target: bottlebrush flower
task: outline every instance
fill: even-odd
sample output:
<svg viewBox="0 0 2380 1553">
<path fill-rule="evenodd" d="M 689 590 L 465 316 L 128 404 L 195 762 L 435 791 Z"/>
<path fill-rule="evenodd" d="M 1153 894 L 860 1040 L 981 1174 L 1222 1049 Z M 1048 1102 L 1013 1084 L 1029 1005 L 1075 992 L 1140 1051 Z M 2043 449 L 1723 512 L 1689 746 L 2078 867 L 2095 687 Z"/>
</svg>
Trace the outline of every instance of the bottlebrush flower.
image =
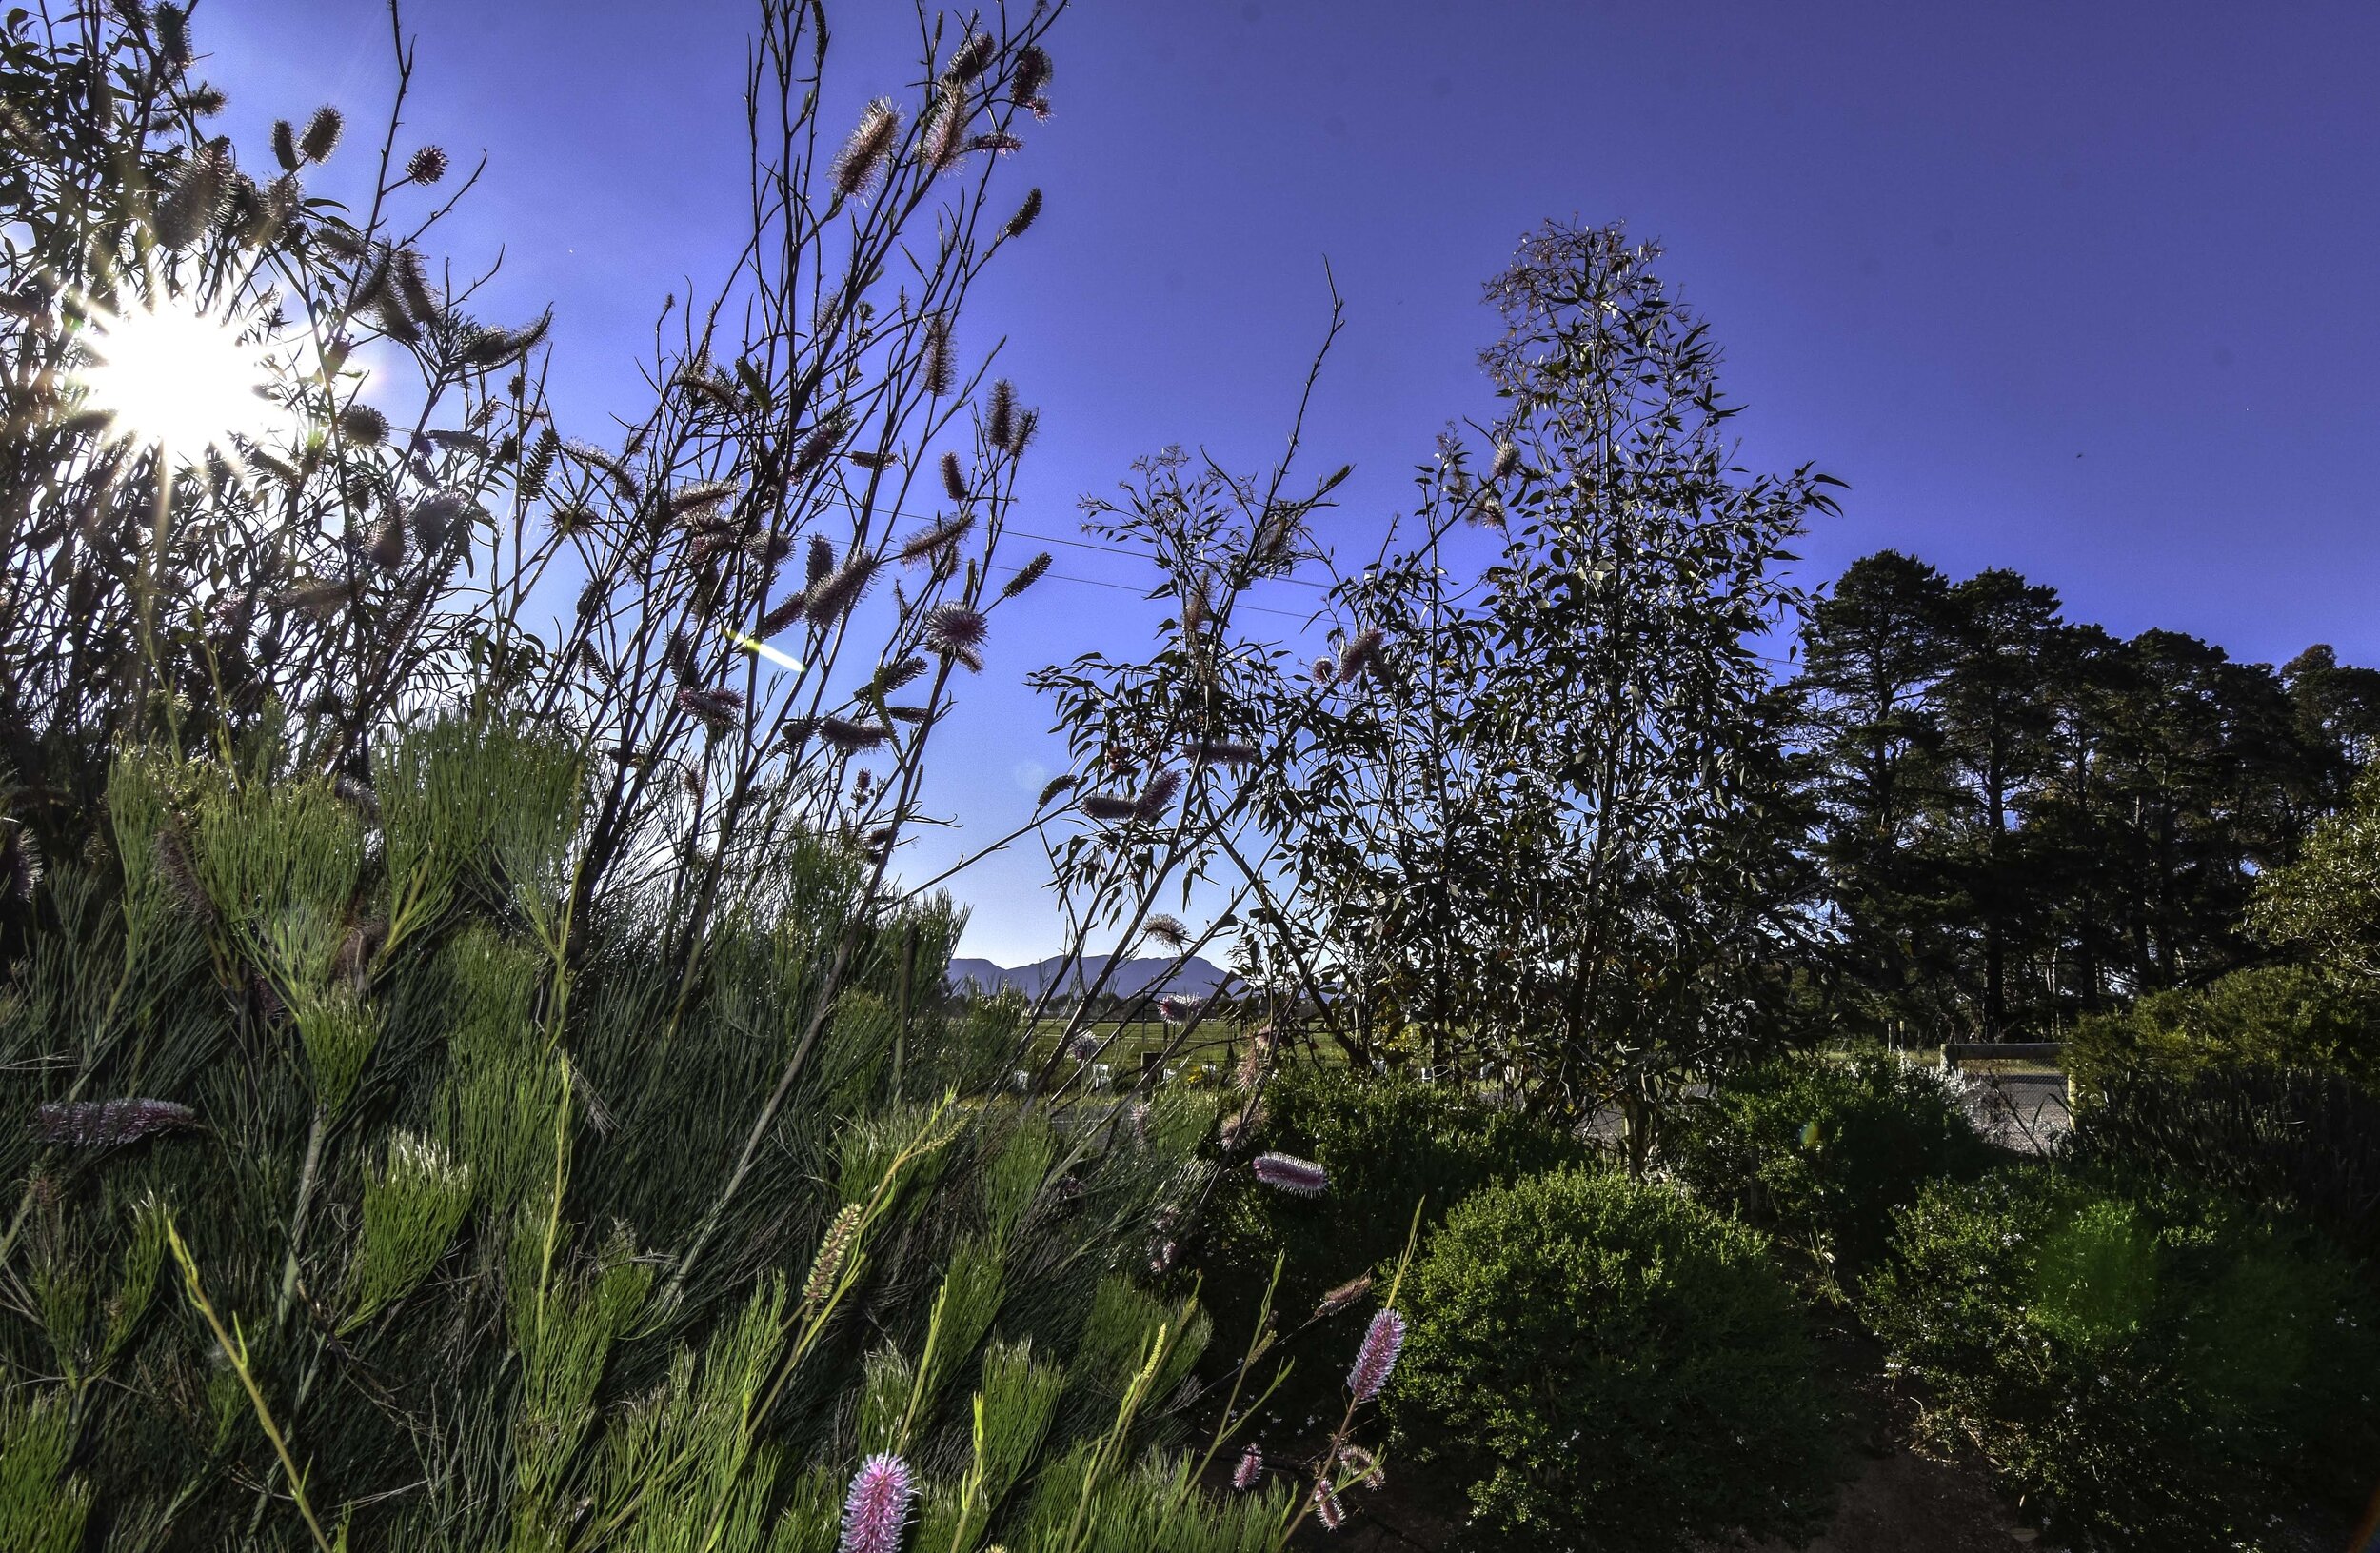
<svg viewBox="0 0 2380 1553">
<path fill-rule="evenodd" d="M 1052 74 L 1052 66 L 1048 53 L 1038 45 L 1027 45 L 1018 52 L 1009 84 L 1010 100 L 1018 106 L 1029 107 L 1041 95 Z"/>
<path fill-rule="evenodd" d="M 128 1144 L 158 1132 L 189 1128 L 196 1125 L 195 1113 L 186 1105 L 153 1099 L 130 1098 L 124 1099 L 44 1104 L 37 1108 L 37 1125 L 45 1143 L 78 1148 L 104 1148 Z"/>
<path fill-rule="evenodd" d="M 304 160 L 318 163 L 326 161 L 335 149 L 343 131 L 344 123 L 341 113 L 334 108 L 327 105 L 318 109 L 311 117 L 300 140 L 298 149 Z"/>
<path fill-rule="evenodd" d="M 1143 930 L 1150 940 L 1167 948 L 1178 952 L 1187 947 L 1191 941 L 1191 933 L 1179 918 L 1169 914 L 1160 913 L 1152 916 L 1145 922 Z"/>
<path fill-rule="evenodd" d="M 1348 1381 L 1349 1388 L 1358 1404 L 1373 1400 L 1389 1379 L 1398 1359 L 1406 1331 L 1405 1320 L 1396 1310 L 1384 1308 L 1375 1314 L 1362 1341 Z"/>
<path fill-rule="evenodd" d="M 1204 1005 L 1205 1000 L 1201 998 L 1180 996 L 1170 996 L 1159 999 L 1157 1006 L 1161 1018 L 1169 1025 L 1187 1025 Z"/>
<path fill-rule="evenodd" d="M 1340 1466 L 1356 1474 L 1362 1485 L 1376 1491 L 1385 1485 L 1385 1474 L 1377 1458 L 1367 1448 L 1350 1443 L 1340 1448 L 1338 1459 Z"/>
<path fill-rule="evenodd" d="M 880 564 L 878 556 L 855 553 L 835 572 L 808 589 L 808 615 L 812 621 L 823 627 L 830 627 L 841 620 L 863 596 L 874 579 Z"/>
<path fill-rule="evenodd" d="M 970 117 L 967 94 L 960 83 L 945 81 L 926 125 L 921 149 L 922 159 L 930 171 L 939 173 L 949 169 L 965 150 L 965 135 Z"/>
<path fill-rule="evenodd" d="M 1322 1167 L 1309 1161 L 1277 1152 L 1259 1154 L 1252 1163 L 1252 1171 L 1262 1184 L 1301 1196 L 1319 1195 L 1327 1189 L 1328 1176 Z"/>
<path fill-rule="evenodd" d="M 1318 1317 L 1332 1315 L 1343 1310 L 1368 1293 L 1374 1285 L 1374 1279 L 1368 1272 L 1334 1287 L 1324 1294 L 1316 1311 Z"/>
<path fill-rule="evenodd" d="M 36 837 L 20 823 L 11 827 L 6 841 L 0 844 L 0 895 L 23 904 L 30 901 L 43 873 L 43 862 Z"/>
<path fill-rule="evenodd" d="M 1039 553 L 1017 570 L 1002 588 L 1001 596 L 1003 600 L 1015 597 L 1027 589 L 1046 574 L 1054 562 L 1051 552 L 1043 551 Z"/>
<path fill-rule="evenodd" d="M 861 193 L 874 181 L 897 134 L 900 121 L 897 109 L 890 98 L 878 98 L 869 103 L 854 130 L 832 163 L 830 177 L 837 195 L 845 199 Z"/>
<path fill-rule="evenodd" d="M 858 1203 L 843 1205 L 823 1234 L 803 1290 L 804 1304 L 816 1305 L 823 1302 L 835 1287 L 861 1220 L 863 1208 Z"/>
<path fill-rule="evenodd" d="M 1165 771 L 1156 775 L 1134 804 L 1133 817 L 1145 823 L 1160 817 L 1173 802 L 1180 787 L 1182 779 L 1179 772 Z"/>
<path fill-rule="evenodd" d="M 936 654 L 980 672 L 982 667 L 982 647 L 985 637 L 986 624 L 984 614 L 957 602 L 944 602 L 928 610 L 923 632 L 923 644 Z"/>
<path fill-rule="evenodd" d="M 1110 794 L 1094 794 L 1082 799 L 1081 806 L 1084 813 L 1093 819 L 1104 822 L 1120 821 L 1132 818 L 1138 807 L 1136 800 L 1121 795 Z"/>
<path fill-rule="evenodd" d="M 839 717 L 829 716 L 819 719 L 815 730 L 823 740 L 841 753 L 851 754 L 873 748 L 883 744 L 889 735 L 890 730 Z"/>
<path fill-rule="evenodd" d="M 1043 192 L 1037 187 L 1029 190 L 1020 207 L 1003 229 L 1003 236 L 1009 238 L 1019 237 L 1032 226 L 1041 210 L 1043 203 Z M 1013 453 L 1021 450 L 1012 446 L 1009 450 Z"/>
<path fill-rule="evenodd" d="M 1342 647 L 1337 667 L 1336 677 L 1341 685 L 1350 682 L 1369 669 L 1374 663 L 1382 642 L 1382 632 L 1376 627 L 1367 629 L 1349 640 Z"/>
<path fill-rule="evenodd" d="M 1313 1494 L 1313 1504 L 1318 1520 L 1326 1531 L 1336 1531 L 1343 1524 L 1345 1517 L 1344 1507 L 1336 1491 L 1326 1480 L 1317 1480 Z"/>
<path fill-rule="evenodd" d="M 971 82 L 982 73 L 997 54 L 997 41 L 987 33 L 972 33 L 965 37 L 946 65 L 944 74 L 946 80 L 962 83 Z"/>
<path fill-rule="evenodd" d="M 725 688 L 703 689 L 688 687 L 680 690 L 675 697 L 677 706 L 714 732 L 724 732 L 732 727 L 744 705 L 740 692 Z"/>
<path fill-rule="evenodd" d="M 1220 739 L 1200 740 L 1194 745 L 1192 752 L 1195 759 L 1204 764 L 1244 766 L 1254 763 L 1259 752 L 1254 745 L 1239 741 Z"/>
<path fill-rule="evenodd" d="M 426 145 L 417 149 L 407 162 L 406 170 L 409 179 L 421 185 L 434 185 L 444 177 L 449 166 L 448 154 L 441 148 L 434 145 Z"/>
<path fill-rule="evenodd" d="M 350 404 L 338 417 L 339 427 L 350 440 L 369 446 L 377 446 L 387 439 L 389 426 L 384 413 L 372 407 L 359 402 Z"/>
<path fill-rule="evenodd" d="M 1263 1468 L 1263 1456 L 1259 1447 L 1252 1443 L 1246 1446 L 1234 1470 L 1231 1481 L 1234 1490 L 1244 1492 L 1255 1485 L 1261 1476 Z"/>
<path fill-rule="evenodd" d="M 927 323 L 922 379 L 927 393 L 936 398 L 948 396 L 955 384 L 955 361 L 951 329 L 947 319 L 938 317 Z M 945 483 L 960 487 L 953 500 L 963 499 L 963 482 L 956 480 L 949 472 L 958 468 L 955 453 L 944 453 Z"/>
<path fill-rule="evenodd" d="M 839 1553 L 896 1553 L 903 1533 L 914 1489 L 908 1466 L 896 1454 L 881 1453 L 868 1457 L 855 1476 L 845 1502 Z"/>
<path fill-rule="evenodd" d="M 986 432 L 989 441 L 998 448 L 1005 448 L 1013 438 L 1016 405 L 1016 389 L 1011 380 L 1003 378 L 996 381 L 989 398 Z"/>
<path fill-rule="evenodd" d="M 936 558 L 956 546 L 972 530 L 975 520 L 970 512 L 944 519 L 913 535 L 899 548 L 898 558 L 904 564 Z"/>
<path fill-rule="evenodd" d="M 1498 445 L 1496 449 L 1488 477 L 1491 481 L 1503 481 L 1517 469 L 1520 459 L 1520 451 L 1516 445 L 1506 442 Z"/>
<path fill-rule="evenodd" d="M 767 611 L 760 620 L 758 634 L 764 639 L 777 635 L 801 619 L 806 607 L 807 597 L 805 592 L 796 592 Z"/>
<path fill-rule="evenodd" d="M 1328 686 L 1335 682 L 1337 675 L 1337 666 L 1334 660 L 1328 657 L 1318 657 L 1311 667 L 1311 676 L 1318 685 Z"/>
</svg>

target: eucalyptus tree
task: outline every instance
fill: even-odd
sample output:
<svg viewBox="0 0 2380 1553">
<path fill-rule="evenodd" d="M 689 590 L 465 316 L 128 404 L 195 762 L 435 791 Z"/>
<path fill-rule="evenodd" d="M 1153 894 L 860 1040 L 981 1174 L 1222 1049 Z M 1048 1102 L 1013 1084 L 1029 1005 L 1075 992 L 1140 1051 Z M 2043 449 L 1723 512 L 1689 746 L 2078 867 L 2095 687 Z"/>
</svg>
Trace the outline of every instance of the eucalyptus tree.
<svg viewBox="0 0 2380 1553">
<path fill-rule="evenodd" d="M 1232 710 L 1199 733 L 1249 741 L 1239 825 L 1216 841 L 1252 903 L 1241 950 L 1266 983 L 1306 988 L 1310 1013 L 1358 1059 L 1414 1056 L 1559 1115 L 1620 1106 L 1641 1165 L 1659 1112 L 1691 1077 L 1754 1038 L 1803 926 L 1794 827 L 1777 822 L 1786 794 L 1759 638 L 1797 617 L 1803 599 L 1775 569 L 1810 514 L 1833 509 L 1825 475 L 1753 476 L 1734 464 L 1709 332 L 1654 273 L 1657 250 L 1610 229 L 1551 225 L 1528 238 L 1517 264 L 1487 288 L 1507 329 L 1482 361 L 1505 407 L 1480 459 L 1451 436 L 1421 473 L 1418 507 L 1367 565 L 1317 555 L 1331 576 L 1311 659 L 1243 635 L 1134 684 L 1192 686 L 1212 663 L 1239 666 L 1213 704 Z M 1284 556 L 1312 508 L 1213 472 L 1214 489 L 1244 492 L 1233 554 Z M 1453 532 L 1473 524 L 1502 534 L 1499 556 L 1474 584 L 1452 583 Z M 1227 617 L 1176 562 L 1165 584 L 1201 623 Z M 1139 505 L 1166 515 L 1202 505 L 1160 488 Z M 1114 694 L 1112 678 L 1069 683 L 1086 708 Z"/>
</svg>

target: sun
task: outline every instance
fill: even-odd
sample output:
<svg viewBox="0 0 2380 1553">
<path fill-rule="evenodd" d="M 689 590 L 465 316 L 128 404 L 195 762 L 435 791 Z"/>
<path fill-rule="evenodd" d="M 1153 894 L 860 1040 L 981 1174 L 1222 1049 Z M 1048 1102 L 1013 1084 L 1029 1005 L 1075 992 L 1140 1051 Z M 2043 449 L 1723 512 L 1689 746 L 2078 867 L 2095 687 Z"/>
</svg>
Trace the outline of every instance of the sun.
<svg viewBox="0 0 2380 1553">
<path fill-rule="evenodd" d="M 211 316 L 169 294 L 151 305 L 118 313 L 94 313 L 89 348 L 96 360 L 80 375 L 89 391 L 89 406 L 110 415 L 118 434 L 163 447 L 175 458 L 198 458 L 210 447 L 228 451 L 234 435 L 257 441 L 286 419 L 286 412 L 262 392 L 274 374 L 263 346 L 245 339 L 237 321 Z"/>
</svg>

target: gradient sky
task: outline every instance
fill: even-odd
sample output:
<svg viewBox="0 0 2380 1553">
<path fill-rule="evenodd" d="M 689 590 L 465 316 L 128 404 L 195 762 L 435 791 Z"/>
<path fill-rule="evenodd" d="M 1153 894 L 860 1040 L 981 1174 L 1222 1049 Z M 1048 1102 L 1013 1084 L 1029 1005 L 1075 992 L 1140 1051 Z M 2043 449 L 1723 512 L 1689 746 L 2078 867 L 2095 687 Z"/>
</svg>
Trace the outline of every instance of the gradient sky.
<svg viewBox="0 0 2380 1553">
<path fill-rule="evenodd" d="M 1713 323 L 1752 466 L 1812 463 L 1850 482 L 1844 513 L 1809 536 L 1805 581 L 1890 545 L 1960 574 L 2005 565 L 2061 590 L 2072 618 L 2201 634 L 2246 659 L 2281 662 L 2313 640 L 2380 664 L 2380 511 L 2370 489 L 2380 399 L 2380 6 L 2359 3 L 1586 3 L 1398 0 L 1078 0 L 1053 37 L 1055 113 L 1007 169 L 1013 189 L 1043 186 L 1048 212 L 977 293 L 960 343 L 989 348 L 1042 414 L 1021 528 L 1073 536 L 1077 495 L 1114 485 L 1133 456 L 1177 441 L 1249 465 L 1273 454 L 1326 314 L 1326 257 L 1350 309 L 1308 428 L 1316 470 L 1357 464 L 1326 535 L 1359 544 L 1399 502 L 1440 426 L 1490 410 L 1474 354 L 1493 331 L 1478 289 L 1541 218 L 1616 219 L 1668 246 L 1665 273 Z M 506 257 L 489 312 L 527 316 L 553 299 L 565 428 L 603 440 L 607 413 L 635 406 L 636 362 L 663 295 L 703 291 L 740 232 L 744 0 L 409 0 L 419 68 L 402 147 L 428 138 L 489 170 L 446 234 L 459 264 Z M 1135 650 L 1157 618 L 1130 590 L 1050 582 L 1013 617 L 955 726 L 940 803 L 980 836 L 1022 811 L 1060 751 L 1021 676 L 1098 643 Z M 252 160 L 267 124 L 330 99 L 368 122 L 392 82 L 386 11 L 365 0 L 208 0 L 196 30 Z M 968 874 L 969 952 L 1014 964 L 1055 946 L 1035 853 Z M 900 86 L 907 5 L 829 0 L 848 100 Z M 1061 574 L 1145 586 L 1126 558 L 1058 546 Z"/>
</svg>

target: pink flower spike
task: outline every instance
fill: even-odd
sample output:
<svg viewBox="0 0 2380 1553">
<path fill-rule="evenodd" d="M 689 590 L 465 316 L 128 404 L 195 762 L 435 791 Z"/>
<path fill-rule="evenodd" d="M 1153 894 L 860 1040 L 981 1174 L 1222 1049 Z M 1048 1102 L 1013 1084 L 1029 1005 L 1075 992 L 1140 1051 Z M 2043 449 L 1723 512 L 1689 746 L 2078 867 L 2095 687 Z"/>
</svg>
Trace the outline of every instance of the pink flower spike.
<svg viewBox="0 0 2380 1553">
<path fill-rule="evenodd" d="M 1403 1318 L 1396 1310 L 1384 1308 L 1375 1314 L 1363 1339 L 1347 1383 L 1358 1404 L 1373 1400 L 1388 1381 L 1396 1364 L 1407 1327 Z"/>
<path fill-rule="evenodd" d="M 913 1491 L 909 1468 L 897 1454 L 882 1453 L 867 1458 L 854 1478 L 845 1503 L 839 1553 L 897 1553 L 904 1529 Z"/>
<path fill-rule="evenodd" d="M 1345 1517 L 1344 1507 L 1335 1489 L 1326 1479 L 1316 1482 L 1313 1496 L 1313 1503 L 1318 1519 L 1325 1531 L 1336 1531 L 1343 1524 Z"/>
<path fill-rule="evenodd" d="M 1252 1163 L 1252 1169 L 1257 1178 L 1265 1185 L 1298 1195 L 1311 1196 L 1322 1194 L 1328 1186 L 1328 1175 L 1319 1165 L 1294 1156 L 1274 1152 L 1259 1154 Z"/>
<path fill-rule="evenodd" d="M 1254 1486 L 1263 1473 L 1263 1454 L 1257 1444 L 1252 1443 L 1245 1447 L 1232 1476 L 1231 1484 L 1235 1490 L 1243 1492 Z"/>
</svg>

